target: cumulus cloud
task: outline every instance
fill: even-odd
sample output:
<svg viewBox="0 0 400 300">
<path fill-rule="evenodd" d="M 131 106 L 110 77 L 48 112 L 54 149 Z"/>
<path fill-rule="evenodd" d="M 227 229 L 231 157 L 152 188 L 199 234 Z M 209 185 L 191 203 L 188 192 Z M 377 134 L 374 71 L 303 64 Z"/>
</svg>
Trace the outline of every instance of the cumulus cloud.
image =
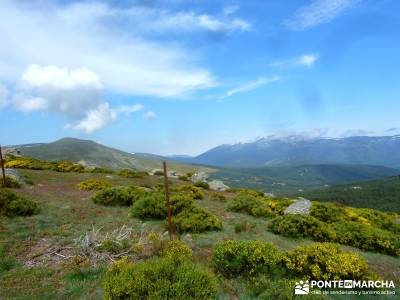
<svg viewBox="0 0 400 300">
<path fill-rule="evenodd" d="M 284 23 L 289 29 L 297 31 L 307 30 L 308 29 L 321 24 L 330 22 L 344 12 L 352 7 L 356 4 L 362 0 L 314 0 L 310 3 L 302 7 L 295 13 L 293 17 L 285 20 Z"/>
<path fill-rule="evenodd" d="M 108 102 L 104 99 L 103 90 L 103 85 L 98 75 L 89 69 L 74 69 L 62 68 L 54 65 L 48 66 L 30 65 L 23 73 L 15 93 L 10 102 L 15 109 L 25 112 L 33 112 L 38 111 L 55 113 L 64 116 L 70 123 L 65 127 L 90 133 L 103 127 L 117 119 L 119 113 L 129 114 L 140 110 L 144 107 L 140 104 L 136 104 L 129 106 L 123 106 L 112 108 Z"/>
<path fill-rule="evenodd" d="M 272 63 L 272 66 L 279 67 L 300 67 L 298 66 L 306 67 L 312 67 L 319 58 L 318 55 L 314 54 L 305 54 L 298 57 L 293 58 L 285 60 L 283 60 Z"/>
<path fill-rule="evenodd" d="M 0 108 L 7 106 L 8 102 L 8 93 L 9 95 L 8 89 L 4 86 L 0 84 Z"/>
<path fill-rule="evenodd" d="M 119 9 L 102 2 L 85 2 L 60 5 L 55 4 L 43 6 L 38 2 L 18 2 L 6 0 L 0 2 L 0 75 L 0 79 L 10 82 L 17 80 L 24 69 L 30 64 L 63 66 L 70 69 L 79 70 L 78 75 L 86 76 L 84 69 L 89 69 L 101 78 L 105 89 L 118 93 L 162 97 L 178 97 L 197 90 L 215 86 L 215 78 L 208 69 L 199 67 L 194 52 L 169 39 L 168 29 L 180 32 L 190 29 L 217 30 L 233 30 L 247 27 L 240 19 L 229 19 L 223 20 L 207 15 L 198 15 L 189 12 L 175 13 L 164 11 L 144 12 L 137 8 Z M 157 30 L 165 32 L 164 38 L 155 40 L 146 34 L 150 30 L 156 31 L 155 25 Z M 64 85 L 73 84 L 70 82 L 56 82 Z M 96 78 L 88 78 L 90 84 Z"/>
<path fill-rule="evenodd" d="M 268 78 L 262 77 L 257 79 L 253 81 L 248 82 L 238 86 L 226 92 L 225 96 L 223 97 L 230 97 L 237 94 L 242 93 L 249 92 L 258 88 L 264 85 L 272 83 L 280 80 L 281 78 L 278 76 L 274 76 Z"/>
<path fill-rule="evenodd" d="M 144 114 L 144 118 L 150 120 L 148 119 L 152 119 L 156 118 L 156 113 L 152 111 L 148 111 Z"/>
</svg>

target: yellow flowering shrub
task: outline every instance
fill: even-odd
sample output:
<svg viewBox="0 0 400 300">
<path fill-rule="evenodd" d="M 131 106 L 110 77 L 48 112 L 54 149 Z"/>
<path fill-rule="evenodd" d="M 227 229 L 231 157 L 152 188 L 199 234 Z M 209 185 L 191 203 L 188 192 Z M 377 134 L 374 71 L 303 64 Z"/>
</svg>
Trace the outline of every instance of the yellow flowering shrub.
<svg viewBox="0 0 400 300">
<path fill-rule="evenodd" d="M 79 183 L 78 186 L 79 189 L 82 190 L 90 191 L 95 190 L 100 190 L 111 187 L 111 183 L 107 181 L 98 179 L 90 179 Z"/>
</svg>

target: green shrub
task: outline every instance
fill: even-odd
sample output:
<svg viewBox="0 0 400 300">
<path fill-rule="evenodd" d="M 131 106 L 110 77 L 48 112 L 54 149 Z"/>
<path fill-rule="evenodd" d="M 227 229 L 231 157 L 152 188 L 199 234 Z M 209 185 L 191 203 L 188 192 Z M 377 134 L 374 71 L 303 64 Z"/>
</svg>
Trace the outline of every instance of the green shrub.
<svg viewBox="0 0 400 300">
<path fill-rule="evenodd" d="M 310 215 L 325 223 L 331 223 L 336 222 L 343 219 L 345 215 L 344 210 L 344 208 L 330 203 L 323 203 L 313 202 L 312 205 L 310 212 Z"/>
<path fill-rule="evenodd" d="M 8 189 L 0 189 L 0 213 L 10 217 L 19 216 L 27 216 L 35 214 L 38 210 L 38 206 L 37 203 L 31 200 L 25 199 Z"/>
<path fill-rule="evenodd" d="M 77 164 L 67 161 L 60 161 L 62 162 L 58 162 L 53 169 L 54 171 L 61 172 L 84 172 L 84 167 L 81 165 Z"/>
<path fill-rule="evenodd" d="M 365 250 L 372 251 L 376 251 L 389 254 L 391 255 L 400 256 L 400 234 L 395 234 L 390 232 L 373 226 L 350 221 L 342 221 L 344 222 L 335 223 L 334 227 L 336 231 L 337 241 L 342 244 L 349 245 Z"/>
<path fill-rule="evenodd" d="M 175 261 L 168 258 L 156 258 L 134 264 L 129 263 L 125 260 L 119 261 L 112 265 L 106 273 L 103 281 L 104 293 L 104 298 L 109 300 L 114 299 L 139 299 L 200 300 L 210 300 L 216 298 L 217 286 L 217 282 L 214 275 L 187 260 L 182 260 Z"/>
<path fill-rule="evenodd" d="M 115 187 L 113 188 L 107 188 L 102 190 L 97 193 L 92 197 L 92 201 L 97 204 L 108 206 L 113 206 L 118 205 L 125 206 L 129 206 L 143 197 L 147 195 L 147 193 L 144 189 L 136 187 Z"/>
<path fill-rule="evenodd" d="M 6 157 L 5 167 L 8 168 L 24 169 L 43 170 L 53 170 L 59 172 L 84 172 L 85 168 L 81 165 L 67 161 L 53 162 L 41 160 L 36 159 L 28 157 L 14 156 L 11 155 Z"/>
<path fill-rule="evenodd" d="M 191 196 L 192 198 L 196 200 L 200 200 L 204 198 L 204 195 L 202 191 L 197 187 L 190 185 L 183 185 L 172 189 L 171 191 L 174 192 L 180 193 Z"/>
<path fill-rule="evenodd" d="M 297 215 L 293 215 L 289 214 L 284 216 L 279 216 L 273 219 L 269 225 L 269 229 L 274 233 L 279 234 L 290 237 L 301 238 L 307 237 L 311 238 L 316 241 L 334 241 L 336 237 L 336 233 L 335 232 L 330 225 L 326 224 L 311 216 Z"/>
<path fill-rule="evenodd" d="M 255 228 L 256 226 L 256 224 L 250 222 L 245 221 L 235 224 L 234 231 L 235 229 L 235 233 L 246 232 L 251 230 Z"/>
<path fill-rule="evenodd" d="M 78 186 L 79 189 L 82 190 L 90 191 L 95 190 L 100 190 L 111 187 L 111 183 L 107 181 L 98 179 L 90 179 L 79 183 Z"/>
<path fill-rule="evenodd" d="M 210 187 L 208 183 L 204 181 L 198 181 L 194 183 L 194 186 L 202 188 L 207 190 L 211 188 Z"/>
<path fill-rule="evenodd" d="M 215 269 L 224 276 L 228 278 L 233 278 L 239 276 L 252 276 L 262 272 L 270 272 L 278 267 L 282 258 L 282 254 L 273 244 L 255 240 L 251 241 L 246 241 L 229 240 L 218 243 L 214 248 L 212 260 Z"/>
<path fill-rule="evenodd" d="M 156 176 L 163 176 L 164 174 L 164 172 L 159 170 L 160 171 L 155 171 L 154 174 Z"/>
<path fill-rule="evenodd" d="M 142 219 L 164 219 L 166 216 L 166 211 L 164 199 L 164 195 L 160 193 L 147 193 L 146 195 L 134 202 L 130 210 L 131 216 Z"/>
<path fill-rule="evenodd" d="M 189 178 L 185 175 L 181 175 L 177 177 L 179 178 L 178 179 L 182 181 L 189 181 Z"/>
<path fill-rule="evenodd" d="M 116 173 L 120 176 L 121 176 L 129 178 L 142 178 L 148 175 L 147 174 L 146 172 L 141 172 L 128 169 L 124 169 Z"/>
<path fill-rule="evenodd" d="M 371 272 L 365 259 L 356 253 L 342 251 L 338 245 L 327 243 L 314 243 L 309 245 L 299 247 L 286 253 L 283 260 L 288 270 L 300 276 L 304 276 L 310 279 L 319 280 L 344 280 L 348 279 L 357 280 L 366 280 L 377 277 Z"/>
<path fill-rule="evenodd" d="M 193 232 L 197 233 L 207 231 L 214 231 L 222 229 L 222 223 L 217 217 L 201 208 L 196 206 L 195 206 L 190 209 L 185 209 L 181 212 L 176 215 L 173 215 L 172 220 L 173 225 L 175 230 L 179 232 Z"/>
<path fill-rule="evenodd" d="M 210 195 L 211 199 L 215 201 L 227 202 L 227 198 L 221 193 L 216 192 L 212 192 Z"/>
<path fill-rule="evenodd" d="M 8 176 L 6 176 L 6 187 L 11 188 L 20 188 L 21 186 L 18 180 L 17 181 L 14 177 Z M 3 177 L 1 177 L 0 180 L 0 187 L 3 187 Z"/>
<path fill-rule="evenodd" d="M 183 242 L 179 240 L 173 239 L 174 240 L 168 242 L 166 249 L 162 253 L 164 257 L 174 260 L 181 260 L 185 259 L 190 260 L 192 259 L 193 253 L 192 249 Z"/>
</svg>

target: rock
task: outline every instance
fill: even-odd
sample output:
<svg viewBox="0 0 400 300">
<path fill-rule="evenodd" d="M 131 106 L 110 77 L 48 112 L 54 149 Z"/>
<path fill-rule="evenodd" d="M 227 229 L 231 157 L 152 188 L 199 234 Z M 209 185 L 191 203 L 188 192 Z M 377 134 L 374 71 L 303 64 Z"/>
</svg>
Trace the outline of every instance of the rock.
<svg viewBox="0 0 400 300">
<path fill-rule="evenodd" d="M 216 191 L 225 191 L 229 189 L 230 189 L 230 187 L 226 185 L 220 180 L 214 180 L 210 182 L 209 183 L 210 189 Z"/>
<path fill-rule="evenodd" d="M 274 193 L 270 192 L 268 193 L 264 193 L 264 196 L 267 197 L 274 198 L 275 197 Z"/>
<path fill-rule="evenodd" d="M 5 169 L 5 175 L 14 179 L 20 183 L 20 184 L 24 184 L 25 182 L 24 178 L 19 174 L 18 170 L 12 169 Z"/>
<path fill-rule="evenodd" d="M 191 178 L 192 183 L 193 182 L 204 181 L 206 180 L 208 176 L 207 173 L 203 172 L 197 172 L 199 173 L 195 173 Z"/>
<path fill-rule="evenodd" d="M 285 209 L 284 214 L 295 214 L 308 215 L 310 214 L 311 206 L 312 204 L 310 200 L 300 197 L 299 199 L 295 201 L 295 202 Z"/>
</svg>

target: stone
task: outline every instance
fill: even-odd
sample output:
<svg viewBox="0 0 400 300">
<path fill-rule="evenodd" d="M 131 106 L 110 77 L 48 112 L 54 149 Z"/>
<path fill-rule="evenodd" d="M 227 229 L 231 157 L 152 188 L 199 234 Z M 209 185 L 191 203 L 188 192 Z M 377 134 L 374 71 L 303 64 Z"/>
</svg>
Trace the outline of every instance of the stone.
<svg viewBox="0 0 400 300">
<path fill-rule="evenodd" d="M 225 191 L 229 189 L 230 189 L 230 187 L 226 185 L 220 180 L 212 180 L 212 181 L 208 183 L 210 187 L 211 190 L 218 191 Z"/>
<path fill-rule="evenodd" d="M 207 173 L 203 172 L 197 172 L 199 173 L 195 173 L 191 178 L 191 181 L 194 182 L 202 181 L 206 181 L 207 177 L 208 177 Z"/>
<path fill-rule="evenodd" d="M 312 204 L 310 200 L 301 197 L 293 203 L 288 207 L 285 209 L 284 214 L 295 214 L 308 215 L 310 214 L 311 206 Z"/>
</svg>

